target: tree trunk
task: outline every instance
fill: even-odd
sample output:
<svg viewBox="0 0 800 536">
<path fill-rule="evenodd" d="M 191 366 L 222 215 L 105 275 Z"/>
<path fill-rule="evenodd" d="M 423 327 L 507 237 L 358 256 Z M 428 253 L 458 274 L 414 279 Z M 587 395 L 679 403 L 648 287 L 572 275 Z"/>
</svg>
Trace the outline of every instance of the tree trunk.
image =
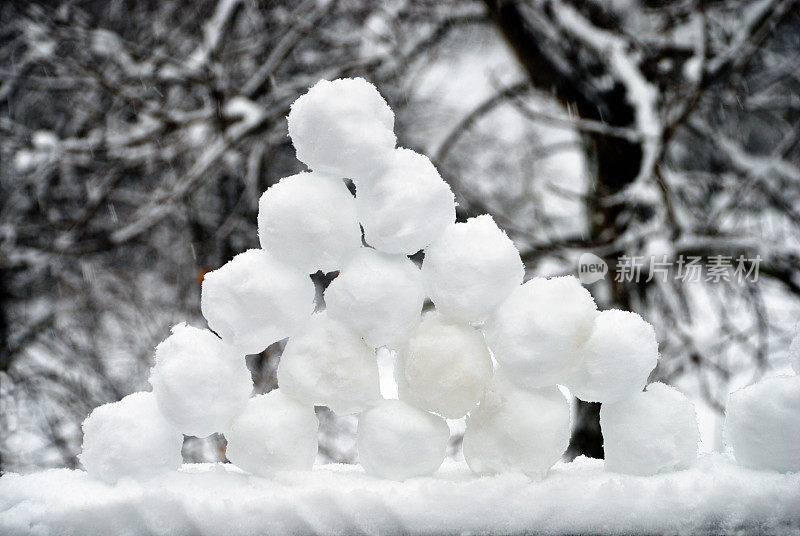
<svg viewBox="0 0 800 536">
<path fill-rule="evenodd" d="M 633 127 L 636 115 L 628 101 L 624 87 L 617 82 L 609 87 L 593 83 L 599 74 L 576 62 L 580 54 L 561 54 L 548 37 L 541 25 L 548 20 L 546 10 L 537 11 L 542 20 L 535 20 L 524 13 L 521 3 L 503 0 L 484 0 L 492 20 L 513 51 L 528 77 L 532 86 L 552 94 L 565 105 L 575 109 L 582 118 L 600 121 L 616 127 Z M 642 162 L 642 149 L 639 144 L 622 138 L 593 133 L 585 136 L 585 143 L 593 184 L 588 210 L 591 226 L 591 244 L 608 243 L 623 232 L 626 218 L 619 218 L 621 212 L 627 209 L 623 203 L 608 207 L 596 201 L 620 191 L 638 176 Z M 579 455 L 603 457 L 603 442 L 599 424 L 599 404 L 578 402 L 576 421 L 567 457 L 573 458 Z M 606 307 L 628 307 L 624 289 L 612 284 L 612 302 L 601 304 Z M 615 266 L 616 259 L 606 258 L 609 267 Z"/>
</svg>

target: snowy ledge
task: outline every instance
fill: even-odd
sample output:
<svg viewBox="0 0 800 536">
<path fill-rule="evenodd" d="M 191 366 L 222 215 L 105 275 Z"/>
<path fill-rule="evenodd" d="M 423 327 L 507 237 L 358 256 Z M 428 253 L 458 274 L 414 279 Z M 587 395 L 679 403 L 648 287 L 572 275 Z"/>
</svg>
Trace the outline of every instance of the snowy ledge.
<svg viewBox="0 0 800 536">
<path fill-rule="evenodd" d="M 84 472 L 60 469 L 22 476 L 11 473 L 0 478 L 0 534 L 74 534 L 78 535 L 149 534 L 253 535 L 258 534 L 461 534 L 465 533 L 608 534 L 714 534 L 740 532 L 751 534 L 800 534 L 800 473 L 788 474 L 752 471 L 735 465 L 723 455 L 703 456 L 691 470 L 650 477 L 636 477 L 603 472 L 601 461 L 581 458 L 570 464 L 557 464 L 546 479 L 537 483 L 518 473 L 479 478 L 471 474 L 463 463 L 447 462 L 434 477 L 413 479 L 402 483 L 381 480 L 365 475 L 358 466 L 330 465 L 316 467 L 312 472 L 287 472 L 270 479 L 247 476 L 228 464 L 185 465 L 181 471 L 145 482 L 124 481 L 113 487 L 90 479 Z"/>
</svg>

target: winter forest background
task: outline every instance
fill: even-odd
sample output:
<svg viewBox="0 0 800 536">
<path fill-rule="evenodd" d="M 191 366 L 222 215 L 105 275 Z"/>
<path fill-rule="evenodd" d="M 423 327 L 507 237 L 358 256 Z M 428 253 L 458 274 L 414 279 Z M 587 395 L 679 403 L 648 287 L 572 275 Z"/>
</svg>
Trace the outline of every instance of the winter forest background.
<svg viewBox="0 0 800 536">
<path fill-rule="evenodd" d="M 459 220 L 488 211 L 522 251 L 528 275 L 576 274 L 579 255 L 591 251 L 609 263 L 609 276 L 589 286 L 601 309 L 619 307 L 639 312 L 656 327 L 663 355 L 652 379 L 675 384 L 693 399 L 699 411 L 703 451 L 721 449 L 722 412 L 729 391 L 788 367 L 787 352 L 800 309 L 800 5 L 789 0 L 518 0 L 275 1 L 257 0 L 65 0 L 54 2 L 3 2 L 0 6 L 0 451 L 2 471 L 29 471 L 38 467 L 77 466 L 81 422 L 93 407 L 145 388 L 154 347 L 179 320 L 204 326 L 199 306 L 201 276 L 258 242 L 255 223 L 258 197 L 268 186 L 301 169 L 286 133 L 287 106 L 318 79 L 360 75 L 376 83 L 397 114 L 399 144 L 430 156 L 457 195 Z M 638 280 L 614 281 L 619 258 L 662 256 L 672 263 L 682 255 L 760 258 L 758 282 L 648 279 L 646 263 Z M 320 461 L 353 461 L 355 419 L 321 410 Z M 576 422 L 568 457 L 603 454 L 596 405 L 575 403 Z M 259 393 L 274 389 L 280 343 L 247 360 Z M 216 435 L 207 440 L 187 439 L 183 450 L 186 461 L 224 459 L 224 439 Z M 317 274 L 320 290 L 333 277 Z"/>
</svg>

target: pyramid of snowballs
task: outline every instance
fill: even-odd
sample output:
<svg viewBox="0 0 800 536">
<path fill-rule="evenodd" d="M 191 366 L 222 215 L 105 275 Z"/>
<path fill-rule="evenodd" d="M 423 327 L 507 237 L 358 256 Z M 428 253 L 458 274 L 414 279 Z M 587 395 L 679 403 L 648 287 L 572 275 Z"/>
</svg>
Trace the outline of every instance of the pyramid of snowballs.
<svg viewBox="0 0 800 536">
<path fill-rule="evenodd" d="M 357 444 L 360 462 L 368 474 L 398 480 L 434 473 L 444 460 L 450 434 L 446 420 L 468 416 L 462 451 L 471 470 L 482 475 L 518 470 L 538 479 L 563 455 L 570 437 L 570 406 L 556 385 L 565 385 L 581 400 L 604 402 L 601 416 L 608 470 L 647 475 L 688 466 L 696 456 L 698 432 L 693 405 L 675 389 L 657 383 L 642 391 L 659 358 L 655 330 L 637 314 L 615 310 L 599 312 L 589 292 L 574 277 L 536 278 L 523 283 L 524 268 L 515 245 L 487 214 L 456 224 L 454 195 L 427 156 L 396 146 L 393 112 L 374 86 L 360 78 L 319 82 L 293 104 L 287 122 L 297 156 L 310 170 L 283 179 L 265 192 L 259 202 L 258 229 L 261 248 L 246 251 L 204 278 L 201 307 L 210 330 L 179 324 L 157 348 L 150 378 L 152 389 L 97 408 L 84 422 L 83 465 L 91 475 L 113 483 L 123 477 L 142 477 L 180 467 L 183 434 L 201 437 L 222 432 L 227 440 L 227 458 L 242 470 L 265 477 L 282 470 L 311 470 L 317 451 L 316 404 L 340 414 L 358 414 Z M 251 397 L 253 386 L 244 355 L 257 353 L 288 337 L 277 372 L 279 390 Z M 385 346 L 394 352 L 399 401 L 381 399 L 376 351 Z M 339 272 L 324 292 L 324 310 L 309 274 Z M 408 257 L 424 249 L 421 269 Z M 436 308 L 422 316 L 426 296 Z M 357 194 L 352 196 L 344 179 L 352 179 Z"/>
</svg>

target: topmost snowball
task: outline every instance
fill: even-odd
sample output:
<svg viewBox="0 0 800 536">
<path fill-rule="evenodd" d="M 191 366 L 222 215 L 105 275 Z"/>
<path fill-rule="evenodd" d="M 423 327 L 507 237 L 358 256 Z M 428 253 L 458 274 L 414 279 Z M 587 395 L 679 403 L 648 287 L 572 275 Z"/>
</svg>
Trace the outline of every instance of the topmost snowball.
<svg viewBox="0 0 800 536">
<path fill-rule="evenodd" d="M 292 104 L 288 119 L 289 134 L 295 147 L 297 158 L 313 170 L 349 178 L 359 178 L 370 175 L 385 164 L 396 144 L 396 137 L 393 131 L 394 114 L 387 103 L 373 85 L 362 78 L 353 79 L 321 80 Z"/>
</svg>

